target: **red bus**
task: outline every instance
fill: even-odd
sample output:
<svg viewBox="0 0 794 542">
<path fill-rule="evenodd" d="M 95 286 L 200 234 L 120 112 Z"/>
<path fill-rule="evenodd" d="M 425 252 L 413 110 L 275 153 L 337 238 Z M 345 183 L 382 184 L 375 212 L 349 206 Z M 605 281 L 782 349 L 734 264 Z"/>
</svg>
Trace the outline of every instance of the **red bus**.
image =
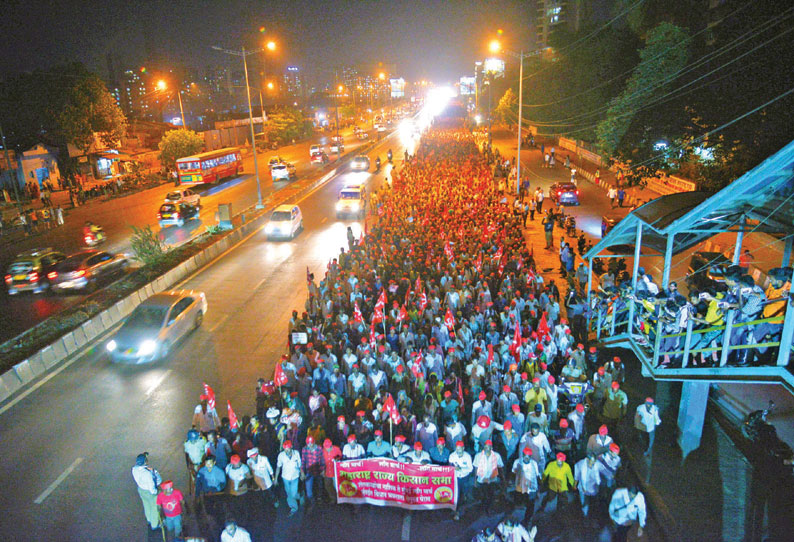
<svg viewBox="0 0 794 542">
<path fill-rule="evenodd" d="M 176 165 L 180 183 L 197 185 L 215 183 L 225 178 L 244 173 L 241 152 L 238 148 L 230 147 L 178 159 Z"/>
</svg>

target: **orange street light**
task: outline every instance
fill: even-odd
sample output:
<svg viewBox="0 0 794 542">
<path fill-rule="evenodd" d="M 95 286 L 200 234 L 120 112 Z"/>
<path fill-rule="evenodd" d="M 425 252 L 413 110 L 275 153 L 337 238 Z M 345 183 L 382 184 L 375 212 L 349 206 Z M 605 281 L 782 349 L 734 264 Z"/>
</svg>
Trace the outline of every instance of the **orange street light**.
<svg viewBox="0 0 794 542">
<path fill-rule="evenodd" d="M 380 80 L 385 80 L 386 76 L 384 72 L 380 72 L 378 77 L 379 77 Z"/>
<path fill-rule="evenodd" d="M 271 40 L 266 43 L 266 47 L 269 51 L 273 51 L 275 50 L 277 46 L 275 42 Z"/>
<path fill-rule="evenodd" d="M 165 80 L 159 80 L 157 83 L 156 88 L 161 91 L 166 89 L 167 88 L 167 84 Z"/>
<path fill-rule="evenodd" d="M 268 82 L 267 84 L 267 88 L 270 90 L 271 90 L 275 87 L 274 86 L 273 82 Z"/>
<path fill-rule="evenodd" d="M 495 39 L 491 41 L 489 45 L 489 49 L 491 53 L 497 53 L 501 51 L 501 45 L 499 41 Z"/>
</svg>

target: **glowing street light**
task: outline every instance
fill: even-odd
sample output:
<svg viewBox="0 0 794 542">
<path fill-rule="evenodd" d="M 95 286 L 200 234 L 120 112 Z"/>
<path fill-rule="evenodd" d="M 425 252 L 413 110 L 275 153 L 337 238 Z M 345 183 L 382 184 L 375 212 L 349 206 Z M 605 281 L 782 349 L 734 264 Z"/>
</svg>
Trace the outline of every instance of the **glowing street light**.
<svg viewBox="0 0 794 542">
<path fill-rule="evenodd" d="M 501 45 L 499 41 L 495 39 L 490 42 L 489 47 L 490 52 L 495 54 L 500 52 L 501 50 Z"/>
<path fill-rule="evenodd" d="M 381 81 L 382 79 L 382 81 L 386 79 L 386 74 L 384 72 L 380 72 L 378 76 Z"/>
<path fill-rule="evenodd" d="M 271 90 L 274 88 L 274 85 L 272 81 L 267 83 L 267 87 L 270 91 Z"/>
<path fill-rule="evenodd" d="M 167 84 L 166 81 L 162 80 L 159 80 L 156 86 L 158 90 L 162 91 L 166 89 L 167 88 Z"/>
<path fill-rule="evenodd" d="M 182 128 L 186 130 L 185 120 L 182 102 L 181 97 L 181 89 L 177 89 L 177 93 L 180 109 L 180 114 L 182 122 Z M 156 89 L 160 91 L 165 91 L 167 88 L 167 81 L 160 79 L 156 85 Z"/>
<path fill-rule="evenodd" d="M 275 51 L 277 47 L 276 43 L 275 42 L 271 40 L 266 43 L 266 48 L 270 51 Z"/>
</svg>

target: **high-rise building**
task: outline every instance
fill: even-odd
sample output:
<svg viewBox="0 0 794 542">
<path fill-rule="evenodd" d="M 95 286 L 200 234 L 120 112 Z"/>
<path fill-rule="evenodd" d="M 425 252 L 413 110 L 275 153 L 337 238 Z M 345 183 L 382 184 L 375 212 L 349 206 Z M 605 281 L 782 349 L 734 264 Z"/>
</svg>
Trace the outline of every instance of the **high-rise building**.
<svg viewBox="0 0 794 542">
<path fill-rule="evenodd" d="M 283 89 L 287 96 L 294 98 L 305 98 L 305 83 L 300 69 L 296 66 L 289 65 L 287 66 L 283 75 Z"/>
<path fill-rule="evenodd" d="M 145 83 L 137 72 L 133 70 L 126 70 L 122 74 L 118 89 L 117 98 L 119 105 L 124 113 L 129 117 L 144 117 L 148 112 L 148 105 L 145 100 L 146 90 Z"/>
<path fill-rule="evenodd" d="M 538 10 L 536 20 L 537 47 L 541 48 L 548 47 L 551 34 L 556 27 L 565 22 L 567 12 L 564 8 L 566 3 L 564 0 L 537 0 L 537 4 Z"/>
</svg>

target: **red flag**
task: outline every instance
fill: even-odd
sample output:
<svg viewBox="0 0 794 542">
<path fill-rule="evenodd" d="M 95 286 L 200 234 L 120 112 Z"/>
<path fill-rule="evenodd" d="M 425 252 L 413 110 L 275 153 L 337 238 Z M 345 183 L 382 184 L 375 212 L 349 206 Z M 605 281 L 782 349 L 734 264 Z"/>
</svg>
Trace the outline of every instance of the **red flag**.
<svg viewBox="0 0 794 542">
<path fill-rule="evenodd" d="M 375 323 L 379 323 L 383 321 L 384 320 L 384 316 L 382 308 L 377 304 L 376 303 L 374 310 L 374 311 L 371 322 L 374 324 Z"/>
<path fill-rule="evenodd" d="M 377 345 L 376 336 L 375 337 L 374 327 L 374 323 L 370 325 L 370 329 L 369 342 L 370 346 L 373 351 L 373 356 L 375 353 L 375 349 Z"/>
<path fill-rule="evenodd" d="M 498 273 L 500 277 L 502 275 L 504 270 L 505 264 L 504 260 L 503 260 L 499 262 Z"/>
<path fill-rule="evenodd" d="M 499 248 L 492 258 L 493 259 L 501 260 L 503 253 L 503 248 L 500 246 Z"/>
<path fill-rule="evenodd" d="M 487 348 L 488 350 L 487 365 L 491 365 L 493 363 L 494 359 L 493 345 L 488 343 Z"/>
<path fill-rule="evenodd" d="M 514 356 L 520 346 L 521 342 L 521 333 L 519 324 L 516 321 L 515 328 L 514 337 L 509 349 L 509 350 Z"/>
<path fill-rule="evenodd" d="M 385 290 L 382 290 L 377 301 L 376 300 L 375 308 L 376 310 L 380 308 L 381 310 L 385 307 L 387 300 Z"/>
<path fill-rule="evenodd" d="M 450 260 L 454 259 L 454 253 L 451 246 L 449 241 L 448 240 L 445 244 L 444 248 L 444 252 L 448 259 Z"/>
<path fill-rule="evenodd" d="M 421 281 L 419 276 L 417 276 L 417 277 L 414 288 L 415 292 L 422 292 L 423 290 Z"/>
<path fill-rule="evenodd" d="M 450 309 L 448 308 L 445 315 L 444 319 L 444 323 L 450 332 L 454 329 L 455 321 Z"/>
<path fill-rule="evenodd" d="M 478 273 L 481 273 L 482 269 L 482 253 L 478 253 L 478 258 L 475 262 L 475 266 L 477 270 Z"/>
<path fill-rule="evenodd" d="M 405 305 L 403 305 L 400 309 L 396 319 L 396 323 L 400 323 L 408 318 L 408 314 Z"/>
<path fill-rule="evenodd" d="M 383 206 L 379 206 L 378 209 L 378 215 L 379 217 L 383 217 L 385 213 L 385 208 L 384 210 Z"/>
<path fill-rule="evenodd" d="M 212 388 L 205 383 L 203 385 L 204 389 L 204 393 L 207 397 L 207 405 L 209 409 L 215 409 L 216 401 L 215 394 Z"/>
<path fill-rule="evenodd" d="M 227 412 L 231 429 L 239 429 L 238 420 L 231 406 L 229 401 L 227 401 Z"/>
<path fill-rule="evenodd" d="M 357 301 L 354 305 L 354 322 L 360 323 L 363 322 L 363 316 L 360 310 Z"/>
<path fill-rule="evenodd" d="M 546 315 L 547 313 L 544 311 L 539 322 L 537 327 L 537 331 L 539 335 L 550 335 L 550 330 L 547 322 Z"/>
<path fill-rule="evenodd" d="M 457 388 L 458 394 L 460 401 L 460 411 L 463 412 L 464 410 L 464 399 L 462 387 L 462 383 L 461 379 L 457 376 Z"/>
<path fill-rule="evenodd" d="M 384 402 L 383 407 L 385 411 L 389 414 L 391 421 L 395 424 L 400 424 L 401 418 L 399 411 L 391 394 L 388 394 Z"/>
<path fill-rule="evenodd" d="M 281 361 L 276 363 L 274 374 L 274 384 L 278 386 L 287 385 L 288 379 L 283 369 Z"/>
</svg>

